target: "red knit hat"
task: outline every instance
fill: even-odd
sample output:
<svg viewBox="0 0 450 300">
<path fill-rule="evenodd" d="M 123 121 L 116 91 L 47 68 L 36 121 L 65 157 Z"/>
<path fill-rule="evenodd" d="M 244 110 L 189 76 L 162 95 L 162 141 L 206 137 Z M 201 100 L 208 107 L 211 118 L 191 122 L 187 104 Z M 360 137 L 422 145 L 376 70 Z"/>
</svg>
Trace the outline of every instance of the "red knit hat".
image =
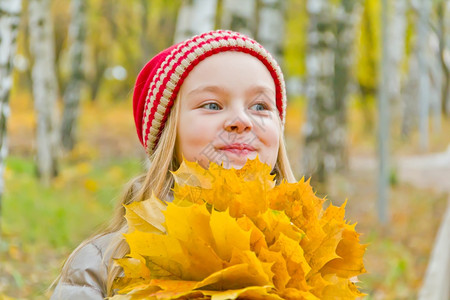
<svg viewBox="0 0 450 300">
<path fill-rule="evenodd" d="M 267 50 L 255 41 L 244 35 L 233 31 L 218 30 L 201 34 L 190 39 L 172 46 L 153 57 L 144 67 L 139 74 L 134 87 L 133 104 L 134 116 L 138 137 L 150 156 L 153 153 L 182 83 L 193 68 L 202 60 L 217 53 L 228 51 L 237 51 L 247 53 L 259 59 L 269 71 L 274 81 L 276 89 L 276 104 L 282 123 L 284 124 L 286 104 L 286 97 L 285 84 L 280 67 Z"/>
</svg>

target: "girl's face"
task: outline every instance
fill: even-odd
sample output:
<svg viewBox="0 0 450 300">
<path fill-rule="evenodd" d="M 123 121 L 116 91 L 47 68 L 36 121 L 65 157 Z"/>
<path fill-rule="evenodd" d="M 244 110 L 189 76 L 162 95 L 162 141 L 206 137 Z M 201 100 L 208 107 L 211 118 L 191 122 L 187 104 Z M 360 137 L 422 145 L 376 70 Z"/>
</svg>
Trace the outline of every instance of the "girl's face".
<svg viewBox="0 0 450 300">
<path fill-rule="evenodd" d="M 179 92 L 180 108 L 179 119 L 177 131 L 177 144 L 176 151 L 179 158 L 183 155 L 188 161 L 198 161 L 202 167 L 207 168 L 210 162 L 222 163 L 225 168 L 240 168 L 246 163 L 247 159 L 255 159 L 257 155 L 261 161 L 273 167 L 277 160 L 281 130 L 279 117 L 275 99 L 275 87 L 274 82 L 269 72 L 261 61 L 251 55 L 239 52 L 223 52 L 209 57 L 202 61 L 192 70 L 183 83 Z"/>
</svg>

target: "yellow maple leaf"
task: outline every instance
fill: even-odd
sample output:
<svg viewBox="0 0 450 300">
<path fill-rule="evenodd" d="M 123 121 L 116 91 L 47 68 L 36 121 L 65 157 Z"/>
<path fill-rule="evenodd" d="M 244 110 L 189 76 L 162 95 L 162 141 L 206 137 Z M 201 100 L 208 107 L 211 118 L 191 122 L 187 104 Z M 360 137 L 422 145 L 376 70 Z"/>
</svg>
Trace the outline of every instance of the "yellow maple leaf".
<svg viewBox="0 0 450 300">
<path fill-rule="evenodd" d="M 215 248 L 218 254 L 223 260 L 228 261 L 232 258 L 233 250 L 235 248 L 245 251 L 250 250 L 250 241 L 251 231 L 244 231 L 238 223 L 232 218 L 227 214 L 219 212 L 213 210 L 211 213 L 210 226 L 215 243 Z"/>
<path fill-rule="evenodd" d="M 207 171 L 194 162 L 183 162 L 179 169 L 173 173 L 176 184 L 174 188 L 174 203 L 178 204 L 187 202 L 196 203 L 210 203 L 218 210 L 223 211 L 229 208 L 231 217 L 240 217 L 244 215 L 255 216 L 259 213 L 267 210 L 269 202 L 265 199 L 261 199 L 267 192 L 273 188 L 275 184 L 273 180 L 274 175 L 270 175 L 270 167 L 256 160 L 248 161 L 242 169 L 225 169 L 216 164 L 212 163 Z"/>
<path fill-rule="evenodd" d="M 128 221 L 129 231 L 139 230 L 145 232 L 151 232 L 156 231 L 165 232 L 165 229 L 163 225 L 164 221 L 164 216 L 163 212 L 166 208 L 166 205 L 163 203 L 152 194 L 152 197 L 146 201 L 141 202 L 137 203 L 132 203 L 125 206 L 126 210 L 125 216 Z"/>
<path fill-rule="evenodd" d="M 117 278 L 115 287 L 119 294 L 111 299 L 342 299 L 353 299 L 362 295 L 350 278 L 365 272 L 362 259 L 366 246 L 359 243 L 359 235 L 355 230 L 355 225 L 347 224 L 344 218 L 345 204 L 340 207 L 330 205 L 325 211 L 322 207 L 324 200 L 317 197 L 308 182 L 303 179 L 296 183 L 283 182 L 276 187 L 269 166 L 256 159 L 249 162 L 240 170 L 227 169 L 212 163 L 207 171 L 195 163 L 183 162 L 179 169 L 172 173 L 175 179 L 174 200 L 166 206 L 154 197 L 145 201 L 128 205 L 126 218 L 130 229 L 124 236 L 130 247 L 130 254 L 116 262 L 124 269 L 124 276 Z"/>
</svg>

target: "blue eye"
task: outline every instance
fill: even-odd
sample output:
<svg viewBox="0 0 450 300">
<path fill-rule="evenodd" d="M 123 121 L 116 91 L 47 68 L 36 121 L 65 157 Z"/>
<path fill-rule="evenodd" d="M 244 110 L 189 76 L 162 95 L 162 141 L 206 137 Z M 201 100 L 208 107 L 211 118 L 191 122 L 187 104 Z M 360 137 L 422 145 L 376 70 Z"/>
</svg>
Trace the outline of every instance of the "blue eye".
<svg viewBox="0 0 450 300">
<path fill-rule="evenodd" d="M 261 103 L 256 103 L 258 104 L 254 104 L 251 108 L 257 111 L 262 111 L 267 110 L 267 108 L 265 104 Z"/>
<path fill-rule="evenodd" d="M 211 110 L 220 110 L 220 106 L 216 103 L 206 103 L 208 104 L 205 104 L 201 107 Z"/>
</svg>

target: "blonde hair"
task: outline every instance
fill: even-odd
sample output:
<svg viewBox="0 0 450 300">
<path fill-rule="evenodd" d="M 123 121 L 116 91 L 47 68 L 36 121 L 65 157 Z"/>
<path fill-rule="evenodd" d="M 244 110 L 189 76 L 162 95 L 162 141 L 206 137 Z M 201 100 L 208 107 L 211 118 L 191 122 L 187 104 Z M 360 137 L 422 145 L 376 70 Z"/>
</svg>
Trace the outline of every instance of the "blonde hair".
<svg viewBox="0 0 450 300">
<path fill-rule="evenodd" d="M 69 275 L 68 273 L 71 262 L 77 251 L 97 238 L 112 233 L 125 233 L 127 230 L 124 205 L 138 201 L 142 201 L 149 198 L 152 192 L 160 199 L 168 199 L 174 181 L 170 171 L 176 170 L 180 165 L 175 150 L 180 102 L 178 96 L 163 130 L 158 144 L 154 152 L 150 157 L 150 166 L 146 174 L 143 174 L 133 179 L 126 185 L 115 210 L 115 215 L 107 227 L 86 240 L 74 250 L 67 260 L 59 278 L 62 281 L 67 281 Z M 104 261 L 108 267 L 106 284 L 107 296 L 112 296 L 114 292 L 112 287 L 115 279 L 122 272 L 121 268 L 114 264 L 113 258 L 121 258 L 128 254 L 129 248 L 121 234 L 116 234 L 113 238 L 105 252 L 104 258 L 109 256 L 109 261 Z M 278 157 L 273 171 L 277 185 L 283 180 L 290 182 L 295 181 L 288 159 L 284 141 L 284 136 L 280 134 Z M 281 120 L 278 121 L 281 132 Z"/>
</svg>

